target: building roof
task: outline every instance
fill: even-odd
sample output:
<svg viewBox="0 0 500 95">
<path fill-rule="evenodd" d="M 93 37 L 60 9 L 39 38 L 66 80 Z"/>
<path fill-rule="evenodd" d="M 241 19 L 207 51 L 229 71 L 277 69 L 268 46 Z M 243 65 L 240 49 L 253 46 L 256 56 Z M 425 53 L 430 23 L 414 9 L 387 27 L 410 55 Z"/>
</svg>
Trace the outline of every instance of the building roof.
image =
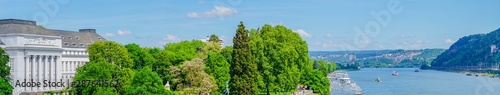
<svg viewBox="0 0 500 95">
<path fill-rule="evenodd" d="M 78 31 L 67 31 L 63 30 L 47 29 L 42 28 L 38 26 L 37 26 L 35 21 L 24 20 L 14 19 L 0 19 L 0 34 L 24 34 L 39 35 L 52 36 L 56 36 L 61 37 L 62 43 L 62 47 L 67 48 L 86 48 L 91 44 L 96 41 L 103 40 L 107 40 L 98 34 L 97 34 L 95 29 L 81 29 Z"/>
</svg>

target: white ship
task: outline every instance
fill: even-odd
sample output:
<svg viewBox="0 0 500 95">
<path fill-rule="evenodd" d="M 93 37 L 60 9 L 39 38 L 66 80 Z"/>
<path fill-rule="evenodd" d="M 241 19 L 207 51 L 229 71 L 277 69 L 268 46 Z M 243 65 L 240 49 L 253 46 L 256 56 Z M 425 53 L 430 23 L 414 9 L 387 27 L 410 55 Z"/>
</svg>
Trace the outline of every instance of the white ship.
<svg viewBox="0 0 500 95">
<path fill-rule="evenodd" d="M 330 73 L 328 76 L 328 77 L 330 80 L 331 86 L 330 84 L 330 89 L 333 91 L 343 91 L 355 94 L 356 95 L 360 95 L 362 94 L 362 90 L 355 82 L 351 80 L 347 73 Z"/>
</svg>

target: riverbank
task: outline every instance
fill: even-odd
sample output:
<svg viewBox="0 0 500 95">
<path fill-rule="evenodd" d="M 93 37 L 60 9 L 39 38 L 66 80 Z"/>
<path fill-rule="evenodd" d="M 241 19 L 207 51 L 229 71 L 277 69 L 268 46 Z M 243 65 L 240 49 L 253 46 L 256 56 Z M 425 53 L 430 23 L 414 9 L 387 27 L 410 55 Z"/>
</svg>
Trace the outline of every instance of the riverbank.
<svg viewBox="0 0 500 95">
<path fill-rule="evenodd" d="M 494 77 L 499 77 L 500 75 L 500 71 L 496 70 L 483 71 L 479 72 L 475 71 L 477 72 L 467 70 L 463 70 L 451 69 L 428 69 L 431 70 L 435 70 L 440 71 L 451 72 L 465 74 L 470 74 L 474 76 L 479 76 Z"/>
</svg>

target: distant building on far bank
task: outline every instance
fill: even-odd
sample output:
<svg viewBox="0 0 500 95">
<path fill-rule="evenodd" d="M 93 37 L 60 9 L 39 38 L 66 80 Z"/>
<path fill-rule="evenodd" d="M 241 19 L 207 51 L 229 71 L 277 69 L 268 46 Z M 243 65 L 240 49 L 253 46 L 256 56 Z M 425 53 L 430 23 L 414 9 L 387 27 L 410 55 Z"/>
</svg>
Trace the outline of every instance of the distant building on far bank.
<svg viewBox="0 0 500 95">
<path fill-rule="evenodd" d="M 11 68 L 11 83 L 14 88 L 13 95 L 31 95 L 44 92 L 51 91 L 57 92 L 68 87 L 74 76 L 77 67 L 85 65 L 89 61 L 87 49 L 89 45 L 97 41 L 102 41 L 107 40 L 98 34 L 97 34 L 95 29 L 81 29 L 78 31 L 72 31 L 49 29 L 37 26 L 35 21 L 12 19 L 0 19 L 0 45 L 9 55 L 10 59 L 8 64 Z M 16 85 L 23 82 L 28 82 L 41 83 L 40 87 L 31 87 Z M 65 82 L 64 87 L 54 86 L 56 87 L 44 86 L 48 81 L 53 82 Z"/>
<path fill-rule="evenodd" d="M 200 39 L 202 41 L 206 43 L 208 43 L 210 38 L 210 36 L 206 36 L 206 38 Z M 224 40 L 220 38 L 219 39 L 220 41 L 219 42 L 222 48 L 223 46 L 224 48 Z"/>
</svg>

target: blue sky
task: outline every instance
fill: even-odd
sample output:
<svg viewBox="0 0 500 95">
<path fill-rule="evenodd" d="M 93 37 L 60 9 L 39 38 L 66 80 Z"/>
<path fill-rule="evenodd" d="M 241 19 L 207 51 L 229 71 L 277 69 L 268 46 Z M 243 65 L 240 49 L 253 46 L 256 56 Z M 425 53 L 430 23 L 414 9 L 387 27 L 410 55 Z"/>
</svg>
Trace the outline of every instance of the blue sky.
<svg viewBox="0 0 500 95">
<path fill-rule="evenodd" d="M 47 28 L 54 29 L 78 31 L 78 29 L 89 28 L 97 29 L 98 33 L 107 39 L 125 44 L 130 43 L 137 43 L 142 46 L 155 47 L 160 47 L 169 42 L 176 42 L 184 40 L 201 39 L 211 34 L 220 35 L 225 41 L 225 45 L 232 45 L 232 40 L 239 21 L 243 21 L 248 29 L 257 28 L 266 24 L 283 25 L 297 32 L 307 41 L 310 50 L 317 51 L 360 50 L 389 49 L 413 49 L 436 48 L 447 48 L 455 41 L 461 37 L 479 33 L 487 33 L 500 28 L 500 0 L 481 0 L 480 2 L 472 0 L 311 0 L 307 1 L 301 0 L 168 0 L 153 0 L 149 1 L 141 0 L 0 0 L 0 18 L 13 18 L 35 20 Z M 386 15 L 372 15 L 377 13 Z"/>
</svg>

